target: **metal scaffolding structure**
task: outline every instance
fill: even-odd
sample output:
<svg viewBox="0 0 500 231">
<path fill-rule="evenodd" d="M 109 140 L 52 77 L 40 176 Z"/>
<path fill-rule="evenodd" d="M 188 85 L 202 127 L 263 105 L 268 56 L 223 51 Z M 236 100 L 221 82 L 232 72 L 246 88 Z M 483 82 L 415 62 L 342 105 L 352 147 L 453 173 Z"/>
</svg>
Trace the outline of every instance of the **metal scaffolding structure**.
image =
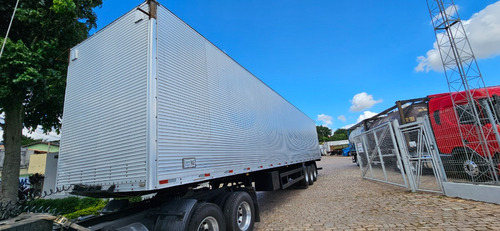
<svg viewBox="0 0 500 231">
<path fill-rule="evenodd" d="M 497 126 L 480 126 L 485 123 L 494 124 L 498 124 L 498 116 L 496 110 L 492 110 L 493 100 L 489 95 L 465 31 L 453 0 L 427 0 L 428 7 L 435 33 L 436 39 L 454 108 L 462 142 L 464 147 L 461 154 L 457 155 L 463 156 L 459 163 L 464 169 L 469 170 L 470 177 L 473 182 L 480 178 L 483 179 L 486 177 L 493 181 L 498 181 L 498 167 L 494 163 L 495 153 L 491 151 L 497 147 L 500 142 L 500 137 Z M 473 97 L 478 94 L 482 94 L 488 96 L 486 100 L 478 101 Z M 482 171 L 478 166 L 483 165 Z"/>
</svg>

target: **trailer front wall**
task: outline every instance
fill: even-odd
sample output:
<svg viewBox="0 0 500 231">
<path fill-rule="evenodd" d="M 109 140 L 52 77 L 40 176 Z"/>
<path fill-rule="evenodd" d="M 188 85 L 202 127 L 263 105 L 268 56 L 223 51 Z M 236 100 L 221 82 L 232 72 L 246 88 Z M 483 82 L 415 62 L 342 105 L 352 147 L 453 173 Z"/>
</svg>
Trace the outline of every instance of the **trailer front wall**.
<svg viewBox="0 0 500 231">
<path fill-rule="evenodd" d="M 148 109 L 147 86 L 148 42 L 149 20 L 133 10 L 118 19 L 71 50 L 72 57 L 69 63 L 60 150 L 57 178 L 57 187 L 67 187 L 72 184 L 85 184 L 90 185 L 97 184 L 107 186 L 116 185 L 119 191 L 139 190 L 145 187 L 147 172 L 146 154 L 147 150 L 147 117 Z M 141 7 L 147 11 L 147 4 Z"/>
<path fill-rule="evenodd" d="M 319 159 L 320 155 L 314 121 L 305 115 L 198 33 L 161 5 L 158 9 L 157 29 L 158 33 L 158 81 L 157 85 L 158 135 L 158 187 L 162 188 L 179 184 L 276 167 L 282 165 Z"/>
</svg>

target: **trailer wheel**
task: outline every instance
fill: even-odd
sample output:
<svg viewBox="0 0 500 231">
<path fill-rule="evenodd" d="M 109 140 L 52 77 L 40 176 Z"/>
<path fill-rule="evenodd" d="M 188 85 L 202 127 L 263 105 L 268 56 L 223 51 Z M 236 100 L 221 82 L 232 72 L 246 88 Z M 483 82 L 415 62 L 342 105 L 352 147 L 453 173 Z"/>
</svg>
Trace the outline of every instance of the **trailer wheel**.
<svg viewBox="0 0 500 231">
<path fill-rule="evenodd" d="M 255 217 L 255 211 L 254 204 L 252 199 L 248 193 L 243 191 L 239 191 L 237 192 L 233 192 L 226 201 L 223 212 L 225 217 L 227 230 L 230 231 L 242 231 L 253 230 Z"/>
<path fill-rule="evenodd" d="M 314 166 L 310 165 L 308 166 L 307 166 L 309 178 L 309 185 L 313 185 L 314 183 L 314 178 L 313 167 Z"/>
<path fill-rule="evenodd" d="M 315 164 L 312 164 L 311 167 L 312 167 L 313 177 L 313 181 L 317 181 L 318 173 L 318 172 L 317 168 Z"/>
<path fill-rule="evenodd" d="M 302 171 L 304 178 L 299 182 L 299 186 L 303 188 L 304 189 L 308 188 L 310 179 L 309 178 L 308 168 L 307 166 L 303 166 L 303 171 Z"/>
<path fill-rule="evenodd" d="M 189 221 L 188 228 L 189 231 L 222 231 L 226 230 L 226 225 L 223 214 L 221 210 L 216 204 L 203 202 L 197 205 L 195 210 Z"/>
</svg>

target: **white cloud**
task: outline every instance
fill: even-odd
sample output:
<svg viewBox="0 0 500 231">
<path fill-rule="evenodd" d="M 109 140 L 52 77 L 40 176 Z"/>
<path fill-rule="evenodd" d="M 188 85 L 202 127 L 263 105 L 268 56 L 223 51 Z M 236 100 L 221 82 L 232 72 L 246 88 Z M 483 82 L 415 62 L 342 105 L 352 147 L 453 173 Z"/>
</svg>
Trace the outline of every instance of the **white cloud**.
<svg viewBox="0 0 500 231">
<path fill-rule="evenodd" d="M 323 114 L 321 114 L 317 116 L 317 121 L 322 121 L 324 126 L 328 126 L 327 127 L 333 123 L 332 120 L 333 118 L 331 116 Z"/>
<path fill-rule="evenodd" d="M 415 67 L 415 71 L 420 72 L 424 72 L 422 71 L 429 72 L 430 70 L 439 71 L 443 71 L 443 68 L 441 59 L 438 47 L 436 42 L 434 42 L 433 46 L 434 48 L 426 53 L 426 57 L 422 56 L 417 57 L 417 61 L 420 63 Z M 443 36 L 443 34 L 438 34 L 438 36 Z"/>
<path fill-rule="evenodd" d="M 376 100 L 374 100 L 372 95 L 368 95 L 366 92 L 362 92 L 355 95 L 352 100 L 350 100 L 352 104 L 350 108 L 350 111 L 357 112 L 370 108 L 375 104 L 377 103 L 381 103 L 382 101 L 382 99 Z"/>
<path fill-rule="evenodd" d="M 494 57 L 500 55 L 500 1 L 489 5 L 484 9 L 479 12 L 474 14 L 469 20 L 462 21 L 463 25 L 476 58 L 481 59 Z M 427 72 L 431 70 L 438 71 L 442 71 L 443 69 L 439 52 L 436 41 L 435 43 L 434 41 L 433 48 L 427 52 L 425 56 L 419 56 L 417 60 L 419 64 L 415 67 L 415 71 L 420 72 L 424 71 Z M 438 34 L 438 37 L 444 36 L 444 34 Z"/>
<path fill-rule="evenodd" d="M 379 113 L 375 113 L 370 111 L 364 111 L 363 114 L 362 114 L 358 117 L 357 122 L 358 123 L 364 120 L 365 119 L 370 118 L 378 114 Z"/>
<path fill-rule="evenodd" d="M 336 118 L 341 121 L 346 122 L 346 117 L 343 115 L 341 115 Z"/>
<path fill-rule="evenodd" d="M 356 124 L 350 124 L 348 125 L 347 125 L 343 127 L 340 128 L 342 129 L 348 129 Z"/>
<path fill-rule="evenodd" d="M 37 140 L 41 139 L 43 141 L 53 141 L 60 140 L 60 135 L 58 134 L 54 131 L 52 131 L 46 134 L 42 131 L 38 129 L 34 132 L 29 133 L 31 132 L 28 129 L 24 128 L 22 132 L 23 135 L 30 137 L 33 139 Z M 3 142 L 3 130 L 0 129 L 0 142 Z"/>
<path fill-rule="evenodd" d="M 44 133 L 42 127 L 38 126 L 36 130 L 34 131 L 33 132 L 23 127 L 22 134 L 33 139 L 38 140 L 40 139 L 44 141 L 51 141 L 60 140 L 60 134 L 56 134 L 58 133 L 54 131 L 47 132 L 49 133 Z M 5 115 L 3 112 L 1 115 L 0 113 L 0 123 L 4 123 L 4 119 Z M 3 131 L 4 130 L 0 129 L 0 141 L 3 141 Z"/>
<path fill-rule="evenodd" d="M 60 140 L 60 134 L 56 134 L 58 133 L 54 131 L 47 132 L 49 133 L 44 133 L 40 125 L 34 132 L 32 132 L 25 128 L 23 130 L 23 135 L 30 137 L 36 140 L 41 139 L 44 141 L 51 141 Z"/>
</svg>

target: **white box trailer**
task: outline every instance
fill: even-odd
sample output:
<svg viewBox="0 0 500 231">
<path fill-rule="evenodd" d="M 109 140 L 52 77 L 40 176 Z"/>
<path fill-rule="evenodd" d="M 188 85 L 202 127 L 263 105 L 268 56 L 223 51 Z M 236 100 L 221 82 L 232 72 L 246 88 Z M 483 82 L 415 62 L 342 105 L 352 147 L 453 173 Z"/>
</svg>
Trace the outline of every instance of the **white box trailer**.
<svg viewBox="0 0 500 231">
<path fill-rule="evenodd" d="M 78 189 L 89 195 L 92 190 L 114 196 L 154 192 L 172 188 L 181 192 L 180 186 L 204 182 L 216 183 L 240 182 L 247 181 L 246 186 L 251 188 L 251 181 L 265 189 L 284 188 L 308 178 L 308 172 L 317 173 L 315 161 L 321 159 L 315 126 L 315 122 L 167 9 L 153 1 L 148 1 L 127 13 L 73 48 L 70 53 L 57 179 L 57 187 L 79 185 Z M 311 168 L 315 171 L 303 171 Z"/>
<path fill-rule="evenodd" d="M 340 140 L 338 141 L 328 141 L 323 143 L 323 145 L 320 145 L 320 149 L 322 150 L 322 154 L 325 155 L 332 155 L 336 154 L 337 155 L 341 155 L 342 153 L 343 148 L 345 148 L 349 145 L 349 141 L 347 140 Z"/>
</svg>

